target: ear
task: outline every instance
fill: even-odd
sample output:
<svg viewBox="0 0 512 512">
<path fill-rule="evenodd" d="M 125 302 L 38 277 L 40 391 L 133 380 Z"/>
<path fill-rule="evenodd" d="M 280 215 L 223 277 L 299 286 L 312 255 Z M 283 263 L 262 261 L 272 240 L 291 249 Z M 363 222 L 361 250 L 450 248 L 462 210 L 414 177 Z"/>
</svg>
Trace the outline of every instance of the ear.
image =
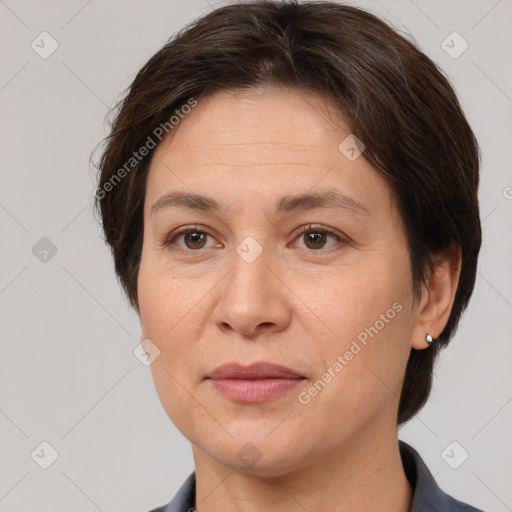
<svg viewBox="0 0 512 512">
<path fill-rule="evenodd" d="M 443 253 L 434 257 L 435 268 L 427 280 L 427 286 L 422 285 L 421 296 L 418 312 L 418 317 L 412 333 L 411 347 L 417 350 L 422 350 L 429 346 L 425 338 L 428 333 L 434 338 L 438 337 L 445 327 L 451 312 L 459 280 L 462 260 L 460 247 L 453 242 L 450 247 Z"/>
</svg>

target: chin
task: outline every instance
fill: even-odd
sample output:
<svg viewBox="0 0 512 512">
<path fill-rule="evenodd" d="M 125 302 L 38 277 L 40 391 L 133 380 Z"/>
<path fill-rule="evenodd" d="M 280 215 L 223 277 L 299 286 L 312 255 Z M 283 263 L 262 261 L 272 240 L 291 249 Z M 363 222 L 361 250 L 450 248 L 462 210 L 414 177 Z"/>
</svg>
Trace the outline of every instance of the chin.
<svg viewBox="0 0 512 512">
<path fill-rule="evenodd" d="M 230 438 L 224 431 L 222 437 L 208 438 L 202 435 L 200 443 L 194 443 L 219 463 L 233 470 L 238 472 L 267 477 L 285 474 L 293 470 L 301 458 L 306 456 L 306 446 L 301 442 L 293 441 L 292 437 L 285 431 L 280 433 L 278 428 L 273 433 L 272 429 L 248 428 Z"/>
</svg>

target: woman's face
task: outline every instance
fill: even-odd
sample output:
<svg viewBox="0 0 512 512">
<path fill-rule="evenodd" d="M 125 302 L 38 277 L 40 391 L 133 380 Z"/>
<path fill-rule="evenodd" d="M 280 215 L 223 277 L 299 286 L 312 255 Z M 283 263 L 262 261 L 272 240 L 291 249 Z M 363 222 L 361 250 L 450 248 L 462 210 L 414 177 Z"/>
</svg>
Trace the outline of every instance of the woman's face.
<svg viewBox="0 0 512 512">
<path fill-rule="evenodd" d="M 402 380 L 419 316 L 413 302 L 410 264 L 405 234 L 388 185 L 362 156 L 356 158 L 358 149 L 349 138 L 350 130 L 336 129 L 324 102 L 319 97 L 286 90 L 260 90 L 248 93 L 220 92 L 200 101 L 156 149 L 148 175 L 144 212 L 144 237 L 138 289 L 143 338 L 149 339 L 161 352 L 151 366 L 157 392 L 169 417 L 203 457 L 251 472 L 272 470 L 275 476 L 346 448 L 359 439 L 387 435 L 395 426 Z M 264 361 L 290 369 L 288 373 L 274 373 L 267 368 L 253 374 L 228 369 L 224 374 L 213 371 L 221 365 L 234 363 L 243 367 Z M 202 195 L 208 200 L 176 198 L 159 199 L 170 193 Z M 186 233 L 174 234 L 185 226 Z"/>
</svg>

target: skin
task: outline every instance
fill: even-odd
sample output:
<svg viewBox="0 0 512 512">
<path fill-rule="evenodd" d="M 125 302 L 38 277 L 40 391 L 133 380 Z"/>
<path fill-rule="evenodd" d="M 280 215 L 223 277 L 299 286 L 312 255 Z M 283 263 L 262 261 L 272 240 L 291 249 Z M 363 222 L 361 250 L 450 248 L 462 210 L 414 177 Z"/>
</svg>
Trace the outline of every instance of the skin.
<svg viewBox="0 0 512 512">
<path fill-rule="evenodd" d="M 151 161 L 145 197 L 143 246 L 138 285 L 142 338 L 149 338 L 161 351 L 151 367 L 155 385 L 166 413 L 192 445 L 196 471 L 196 509 L 201 512 L 220 511 L 406 511 L 413 495 L 398 453 L 396 418 L 401 387 L 410 349 L 426 349 L 425 333 L 438 336 L 447 322 L 455 294 L 460 268 L 459 254 L 438 257 L 438 270 L 429 276 L 420 301 L 413 302 L 411 271 L 404 229 L 387 183 L 362 156 L 350 162 L 337 147 L 351 132 L 328 103 L 320 97 L 285 89 L 256 89 L 249 92 L 219 92 L 202 99 L 157 148 Z M 306 378 L 295 389 L 261 403 L 236 403 L 219 394 L 205 377 L 218 365 L 235 361 L 245 364 L 263 360 L 289 367 Z M 274 204 L 285 195 L 337 190 L 366 205 L 367 214 L 337 208 L 318 208 L 275 215 Z M 298 394 L 308 390 L 366 328 L 372 326 L 397 302 L 403 307 L 307 404 L 299 403 Z M 152 204 L 169 191 L 191 192 L 212 197 L 222 206 L 218 213 L 174 206 L 151 213 Z M 235 250 L 248 235 L 255 239 L 263 252 L 249 264 Z M 182 234 L 169 246 L 161 243 L 178 228 L 189 224 L 193 232 L 208 233 L 200 242 Z M 239 458 L 238 453 L 249 441 L 260 458 L 251 466 Z M 335 232 L 314 243 L 317 226 L 300 235 L 296 231 L 310 223 Z M 348 237 L 343 244 L 335 236 Z"/>
</svg>

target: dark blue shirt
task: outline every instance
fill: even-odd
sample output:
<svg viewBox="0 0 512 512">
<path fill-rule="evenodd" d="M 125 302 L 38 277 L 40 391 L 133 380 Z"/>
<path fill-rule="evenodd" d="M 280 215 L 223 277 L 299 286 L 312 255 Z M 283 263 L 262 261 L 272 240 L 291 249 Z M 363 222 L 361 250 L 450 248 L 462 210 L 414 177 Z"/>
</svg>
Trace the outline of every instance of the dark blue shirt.
<svg viewBox="0 0 512 512">
<path fill-rule="evenodd" d="M 413 491 L 412 502 L 408 512 L 483 512 L 483 511 L 455 499 L 441 490 L 435 481 L 432 475 L 417 451 L 405 442 L 399 440 L 400 453 L 405 472 Z M 169 504 L 152 510 L 151 512 L 194 512 L 195 484 L 195 472 L 192 472 L 188 477 Z"/>
</svg>

